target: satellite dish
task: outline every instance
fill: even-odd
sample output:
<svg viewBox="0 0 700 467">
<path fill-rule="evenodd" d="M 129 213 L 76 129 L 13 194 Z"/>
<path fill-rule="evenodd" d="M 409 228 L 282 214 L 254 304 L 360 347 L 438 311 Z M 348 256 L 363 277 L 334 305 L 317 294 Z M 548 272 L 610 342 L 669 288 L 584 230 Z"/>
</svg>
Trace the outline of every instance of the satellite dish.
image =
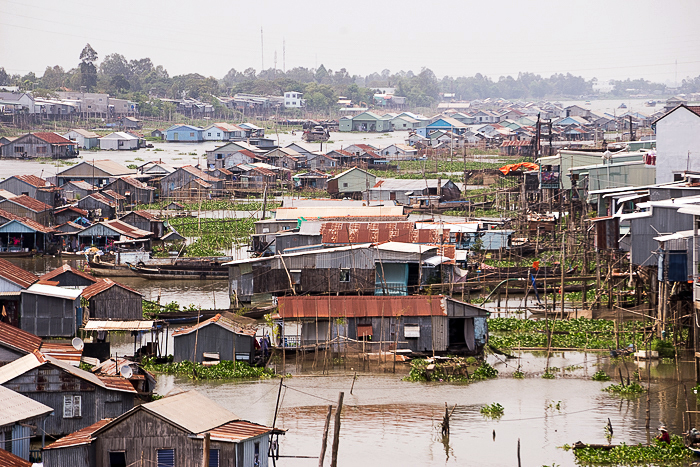
<svg viewBox="0 0 700 467">
<path fill-rule="evenodd" d="M 84 342 L 80 338 L 76 337 L 74 338 L 73 338 L 71 342 L 74 349 L 78 351 L 79 351 L 83 350 L 84 346 Z"/>
<path fill-rule="evenodd" d="M 120 374 L 123 378 L 128 379 L 129 379 L 133 376 L 133 372 L 132 368 L 128 365 L 123 365 L 120 369 Z"/>
</svg>

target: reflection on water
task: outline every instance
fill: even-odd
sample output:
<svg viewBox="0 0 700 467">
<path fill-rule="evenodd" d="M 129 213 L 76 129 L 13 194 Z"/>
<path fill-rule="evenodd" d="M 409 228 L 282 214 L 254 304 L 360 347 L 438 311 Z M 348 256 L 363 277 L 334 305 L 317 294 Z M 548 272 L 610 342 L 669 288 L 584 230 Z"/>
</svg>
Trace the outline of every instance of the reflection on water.
<svg viewBox="0 0 700 467">
<path fill-rule="evenodd" d="M 229 307 L 228 284 L 226 280 L 190 280 L 156 281 L 135 277 L 117 277 L 112 279 L 142 293 L 146 300 L 156 301 L 160 295 L 160 304 L 165 304 L 175 301 L 182 306 L 193 304 L 204 309 L 225 309 Z M 38 275 L 44 274 L 64 264 L 69 264 L 73 267 L 84 267 L 86 261 L 82 259 L 68 259 L 50 256 L 29 258 L 10 258 L 9 260 L 21 267 Z"/>
<path fill-rule="evenodd" d="M 615 431 L 614 443 L 646 443 L 645 416 L 646 396 L 625 400 L 600 390 L 611 383 L 591 381 L 590 376 L 601 368 L 611 375 L 616 374 L 616 366 L 604 355 L 560 352 L 551 356 L 550 365 L 569 370 L 558 371 L 556 380 L 541 379 L 547 361 L 544 354 L 522 353 L 520 359 L 500 360 L 489 356 L 489 360 L 500 373 L 499 379 L 469 384 L 411 383 L 402 381 L 400 374 L 360 375 L 350 396 L 353 372 L 325 377 L 297 376 L 285 380 L 277 425 L 290 431 L 281 440 L 281 455 L 318 456 L 327 406 L 336 403 L 339 391 L 345 392 L 338 465 L 468 465 L 491 466 L 516 465 L 517 439 L 521 438 L 521 456 L 523 465 L 575 465 L 573 454 L 558 447 L 580 440 L 591 443 L 605 443 L 604 427 L 609 416 Z M 158 391 L 162 394 L 196 389 L 245 419 L 272 424 L 279 380 L 244 382 L 195 382 L 169 376 L 159 376 Z M 652 367 L 651 414 L 652 437 L 660 423 L 665 423 L 674 434 L 683 430 L 682 417 L 677 408 L 685 408 L 683 385 L 678 383 L 674 365 L 661 363 Z M 444 443 L 439 429 L 446 403 L 457 406 L 451 419 L 449 440 Z M 481 406 L 498 401 L 506 410 L 501 420 L 486 419 L 479 413 Z M 316 460 L 283 458 L 279 464 L 291 466 L 309 466 L 318 464 Z M 520 362 L 527 378 L 519 380 L 510 376 Z M 681 377 L 691 377 L 692 365 L 683 363 Z M 638 364 L 629 361 L 624 363 L 632 373 Z M 690 410 L 695 410 L 696 402 L 691 392 L 689 403 Z"/>
</svg>

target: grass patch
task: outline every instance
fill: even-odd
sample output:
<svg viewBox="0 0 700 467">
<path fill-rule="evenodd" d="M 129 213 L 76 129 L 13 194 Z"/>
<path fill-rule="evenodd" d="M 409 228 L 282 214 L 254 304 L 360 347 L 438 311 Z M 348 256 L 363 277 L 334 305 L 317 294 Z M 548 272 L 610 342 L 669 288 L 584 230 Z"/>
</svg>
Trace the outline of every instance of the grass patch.
<svg viewBox="0 0 700 467">
<path fill-rule="evenodd" d="M 143 368 L 148 371 L 155 373 L 162 373 L 188 377 L 192 379 L 218 380 L 229 379 L 261 379 L 275 377 L 274 370 L 261 367 L 254 367 L 244 362 L 221 361 L 219 364 L 206 367 L 203 364 L 186 361 L 175 363 L 169 363 L 159 364 L 155 363 L 153 359 L 146 359 L 143 364 Z"/>
</svg>

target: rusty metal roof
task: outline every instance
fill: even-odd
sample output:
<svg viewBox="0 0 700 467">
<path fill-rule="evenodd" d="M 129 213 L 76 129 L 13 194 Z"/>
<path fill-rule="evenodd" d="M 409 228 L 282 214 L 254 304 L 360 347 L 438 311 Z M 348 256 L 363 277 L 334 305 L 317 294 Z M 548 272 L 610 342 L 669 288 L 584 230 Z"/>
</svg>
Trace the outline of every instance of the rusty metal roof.
<svg viewBox="0 0 700 467">
<path fill-rule="evenodd" d="M 325 222 L 321 228 L 322 243 L 327 244 L 334 244 L 369 243 L 392 242 L 441 244 L 441 236 L 438 229 L 416 229 L 413 222 Z M 442 242 L 449 242 L 449 229 L 443 229 L 442 236 Z"/>
<path fill-rule="evenodd" d="M 103 383 L 106 388 L 111 389 L 117 390 L 125 392 L 136 392 L 133 385 L 129 380 L 124 378 L 120 376 L 109 376 L 101 374 L 96 375 Z"/>
<path fill-rule="evenodd" d="M 50 206 L 27 195 L 21 195 L 9 199 L 4 201 L 13 203 L 18 204 L 31 210 L 35 212 L 42 212 L 53 209 Z"/>
<path fill-rule="evenodd" d="M 71 273 L 81 277 L 94 283 L 98 281 L 98 279 L 91 275 L 77 269 L 73 268 L 68 264 L 64 264 L 64 265 L 49 272 L 39 277 L 39 280 L 44 281 L 52 280 L 54 278 L 64 273 Z"/>
<path fill-rule="evenodd" d="M 41 346 L 40 350 L 43 354 L 77 367 L 80 363 L 82 355 L 82 350 L 76 350 L 71 343 L 48 343 L 44 342 Z"/>
<path fill-rule="evenodd" d="M 98 281 L 82 290 L 82 297 L 89 300 L 91 298 L 105 291 L 113 286 L 117 286 L 135 293 L 139 295 L 143 295 L 141 293 L 122 284 L 112 281 L 111 279 L 105 278 Z"/>
<path fill-rule="evenodd" d="M 56 133 L 50 132 L 37 132 L 33 135 L 50 144 L 67 145 L 75 145 L 78 144 L 74 142 L 61 136 Z"/>
<path fill-rule="evenodd" d="M 101 428 L 108 424 L 113 419 L 109 418 L 105 418 L 89 426 L 68 435 L 45 447 L 44 449 L 56 449 L 75 446 L 83 444 L 89 444 L 96 439 L 93 435 Z"/>
<path fill-rule="evenodd" d="M 172 336 L 184 335 L 189 334 L 195 331 L 211 324 L 215 324 L 227 330 L 240 334 L 251 335 L 255 335 L 255 330 L 246 330 L 237 325 L 232 321 L 224 317 L 220 314 L 216 314 L 215 316 L 199 323 L 193 326 L 185 327 L 175 330 L 172 334 Z"/>
<path fill-rule="evenodd" d="M 306 318 L 376 317 L 421 316 L 446 316 L 445 298 L 440 295 L 435 296 L 300 296 L 278 297 L 278 314 L 283 319 Z"/>
<path fill-rule="evenodd" d="M 58 209 L 53 213 L 56 214 L 60 214 L 67 211 L 71 211 L 76 213 L 84 217 L 88 216 L 88 212 L 89 211 L 78 208 L 79 207 L 69 205 Z"/>
<path fill-rule="evenodd" d="M 0 464 L 4 467 L 32 467 L 32 463 L 21 458 L 7 451 L 0 449 Z"/>
<path fill-rule="evenodd" d="M 0 209 L 0 218 L 2 218 L 10 220 L 17 219 L 21 219 L 21 217 L 2 209 Z"/>
<path fill-rule="evenodd" d="M 47 181 L 37 176 L 33 175 L 15 175 L 14 178 L 25 182 L 33 186 L 39 188 L 39 187 L 52 186 Z"/>
<path fill-rule="evenodd" d="M 110 189 L 106 189 L 108 190 L 103 190 L 102 192 L 105 196 L 110 197 L 114 200 L 126 200 L 126 197 Z"/>
<path fill-rule="evenodd" d="M 212 441 L 234 442 L 238 442 L 266 434 L 272 432 L 273 428 L 242 420 L 237 420 L 208 431 Z"/>
<path fill-rule="evenodd" d="M 40 348 L 42 341 L 40 337 L 25 331 L 6 323 L 0 322 L 0 345 L 1 345 L 27 353 L 31 353 Z"/>
<path fill-rule="evenodd" d="M 88 320 L 84 327 L 85 331 L 149 331 L 153 328 L 154 321 L 150 320 Z"/>
<path fill-rule="evenodd" d="M 39 277 L 23 269 L 4 259 L 0 258 L 0 276 L 18 285 L 23 288 L 27 288 L 31 285 L 39 280 Z"/>
</svg>

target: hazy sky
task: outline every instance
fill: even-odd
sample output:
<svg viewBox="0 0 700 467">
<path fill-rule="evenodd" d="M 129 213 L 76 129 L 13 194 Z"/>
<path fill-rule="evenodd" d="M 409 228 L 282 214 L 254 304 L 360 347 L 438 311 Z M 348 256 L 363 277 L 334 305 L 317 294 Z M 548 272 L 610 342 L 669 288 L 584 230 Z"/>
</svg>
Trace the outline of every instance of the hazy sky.
<svg viewBox="0 0 700 467">
<path fill-rule="evenodd" d="M 350 74 L 367 74 L 371 72 L 430 69 L 438 76 L 469 76 L 479 73 L 495 78 L 527 71 L 547 76 L 566 72 L 600 80 L 638 78 L 671 83 L 700 75 L 700 0 L 588 0 L 584 1 L 538 0 L 466 0 L 381 2 L 361 0 L 339 2 L 270 0 L 246 1 L 123 0 L 115 2 L 79 0 L 0 0 L 0 65 L 12 74 L 33 71 L 40 76 L 47 66 L 59 65 L 67 69 L 77 66 L 80 52 L 88 41 L 102 58 L 109 53 L 119 53 L 130 59 L 149 57 L 157 65 L 163 65 L 172 76 L 192 72 L 222 78 L 229 69 L 261 68 L 261 26 L 264 32 L 264 67 L 271 68 L 277 53 L 277 69 L 323 65 L 334 70 L 345 67 Z M 283 62 L 283 40 L 287 47 Z"/>
</svg>

